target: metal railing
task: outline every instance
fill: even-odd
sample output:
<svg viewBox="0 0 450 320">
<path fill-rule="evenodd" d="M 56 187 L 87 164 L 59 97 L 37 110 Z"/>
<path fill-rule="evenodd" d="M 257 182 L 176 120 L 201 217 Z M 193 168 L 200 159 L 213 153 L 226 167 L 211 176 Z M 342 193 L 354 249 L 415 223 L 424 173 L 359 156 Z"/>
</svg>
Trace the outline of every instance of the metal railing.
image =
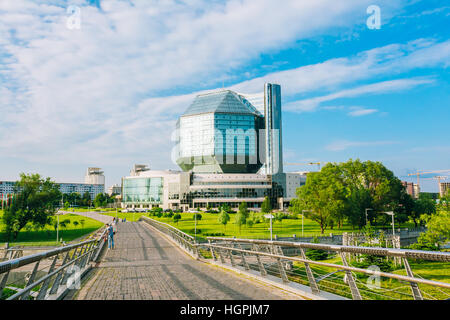
<svg viewBox="0 0 450 320">
<path fill-rule="evenodd" d="M 344 297 L 356 300 L 369 299 L 436 299 L 433 295 L 437 292 L 441 297 L 450 298 L 450 283 L 424 279 L 413 272 L 408 259 L 450 263 L 450 252 L 441 252 L 371 247 L 348 246 L 312 243 L 214 237 L 207 237 L 208 243 L 197 244 L 193 237 L 168 224 L 145 217 L 141 217 L 142 220 L 168 236 L 193 256 L 249 272 L 253 271 L 253 275 L 257 274 L 264 279 L 273 278 L 281 279 L 284 285 L 301 284 L 300 288 L 312 298 L 324 298 L 331 299 Z M 352 266 L 351 257 L 359 257 L 363 255 L 399 259 L 404 267 L 405 275 L 388 272 L 383 272 L 375 265 L 366 269 Z M 319 261 L 308 259 L 306 253 L 310 249 L 322 250 L 336 254 L 342 264 Z M 377 279 L 389 279 L 386 285 L 375 288 L 369 285 L 367 281 Z M 433 288 L 432 293 L 424 289 Z"/>
<path fill-rule="evenodd" d="M 198 257 L 199 255 L 195 241 L 195 238 L 166 223 L 160 222 L 155 220 L 148 217 L 143 216 L 139 219 L 152 226 L 168 236 L 172 239 L 182 248 L 189 252 L 192 256 Z"/>
<path fill-rule="evenodd" d="M 90 262 L 97 262 L 105 244 L 105 240 L 106 229 L 102 229 L 99 237 L 93 239 L 47 251 L 5 261 L 0 263 L 0 297 L 1 299 L 9 277 L 13 271 L 23 271 L 28 266 L 32 266 L 32 271 L 28 275 L 24 288 L 9 285 L 16 293 L 7 298 L 7 300 L 24 300 L 32 297 L 37 300 L 58 299 L 62 297 L 68 289 L 72 289 L 73 284 L 78 281 L 83 274 L 91 267 Z M 46 263 L 47 258 L 51 260 Z"/>
<path fill-rule="evenodd" d="M 373 247 L 363 247 L 293 242 L 208 237 L 209 244 L 197 245 L 210 251 L 211 258 L 222 264 L 248 271 L 252 270 L 259 271 L 261 278 L 270 275 L 280 278 L 285 285 L 293 282 L 300 283 L 309 287 L 309 293 L 318 297 L 322 296 L 322 291 L 357 300 L 368 299 L 408 299 L 412 298 L 416 300 L 434 299 L 433 295 L 420 289 L 419 285 L 424 286 L 430 286 L 442 296 L 450 297 L 450 283 L 429 280 L 414 276 L 408 261 L 410 259 L 446 262 L 450 262 L 450 253 Z M 392 257 L 401 259 L 405 268 L 406 275 L 380 271 L 378 267 L 365 269 L 350 266 L 349 255 L 368 255 L 380 257 Z M 324 262 L 308 259 L 305 253 L 307 249 L 317 249 L 332 252 L 339 256 L 342 264 Z M 363 278 L 368 276 L 370 281 L 385 278 L 389 279 L 389 288 L 378 287 L 369 285 L 358 279 L 357 275 Z M 296 248 L 297 256 L 286 256 L 282 249 Z M 344 277 L 339 276 L 338 273 L 343 273 Z"/>
</svg>

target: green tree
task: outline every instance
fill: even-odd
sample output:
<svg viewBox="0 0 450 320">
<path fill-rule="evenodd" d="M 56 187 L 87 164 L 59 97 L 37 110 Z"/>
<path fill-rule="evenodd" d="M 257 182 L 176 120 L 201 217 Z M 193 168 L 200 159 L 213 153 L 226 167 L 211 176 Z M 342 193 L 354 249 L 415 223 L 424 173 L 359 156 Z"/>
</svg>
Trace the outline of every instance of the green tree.
<svg viewBox="0 0 450 320">
<path fill-rule="evenodd" d="M 84 206 L 90 206 L 91 204 L 91 199 L 92 201 L 90 193 L 87 190 L 83 195 L 81 200 L 81 204 Z"/>
<path fill-rule="evenodd" d="M 97 207 L 106 207 L 106 206 L 108 202 L 108 195 L 103 193 L 98 193 L 94 200 L 94 206 Z"/>
<path fill-rule="evenodd" d="M 303 213 L 303 210 L 307 210 L 304 216 L 316 222 L 320 225 L 322 235 L 331 222 L 343 211 L 346 193 L 345 185 L 342 180 L 342 173 L 338 165 L 329 163 L 319 172 L 308 173 L 308 178 L 305 185 L 297 189 L 297 198 L 292 200 L 291 206 L 293 211 L 297 213 Z"/>
<path fill-rule="evenodd" d="M 235 224 L 238 225 L 239 231 L 240 234 L 241 230 L 242 225 L 245 225 L 249 216 L 249 211 L 246 202 L 241 202 L 239 206 L 237 214 L 235 216 Z"/>
<path fill-rule="evenodd" d="M 178 225 L 179 220 L 181 220 L 181 215 L 178 213 L 173 216 L 173 221 Z M 160 214 L 159 212 L 158 214 Z"/>
<path fill-rule="evenodd" d="M 73 224 L 76 228 L 79 224 L 79 222 L 78 221 L 74 221 Z"/>
<path fill-rule="evenodd" d="M 346 206 L 352 208 L 358 212 L 365 218 L 365 208 L 370 208 L 374 210 L 368 210 L 368 219 L 373 225 L 378 213 L 385 224 L 388 217 L 380 212 L 390 211 L 394 208 L 399 208 L 400 201 L 403 193 L 405 193 L 405 188 L 399 179 L 381 163 L 371 161 L 361 162 L 359 159 L 355 160 L 350 159 L 349 161 L 339 164 L 344 185 L 346 189 L 345 198 L 346 196 Z M 352 210 L 344 210 L 344 212 L 355 214 Z"/>
<path fill-rule="evenodd" d="M 415 224 L 416 228 L 421 220 L 419 218 L 423 215 L 431 215 L 435 213 L 436 213 L 436 202 L 427 194 L 421 193 L 418 199 L 413 200 L 413 206 L 411 211 L 410 216 Z"/>
<path fill-rule="evenodd" d="M 193 216 L 193 220 L 201 221 L 202 217 L 202 215 L 198 213 L 195 213 Z"/>
<path fill-rule="evenodd" d="M 38 174 L 33 174 L 27 175 L 22 173 L 19 180 L 16 184 L 14 197 L 8 204 L 4 211 L 2 218 L 6 235 L 7 241 L 10 241 L 11 236 L 16 239 L 21 229 L 25 227 L 28 223 L 38 227 L 42 227 L 51 223 L 51 217 L 56 212 L 55 205 L 61 197 L 58 185 L 50 180 L 50 178 L 44 179 Z"/>
<path fill-rule="evenodd" d="M 414 249 L 421 250 L 440 250 L 441 246 L 449 240 L 450 240 L 450 213 L 446 211 L 440 211 L 440 212 L 427 217 L 427 231 L 419 236 L 417 243 L 410 246 Z"/>
<path fill-rule="evenodd" d="M 450 212 L 450 189 L 448 189 L 446 193 L 441 197 L 440 196 L 439 202 L 439 206 L 440 210 L 447 211 L 445 212 Z"/>
<path fill-rule="evenodd" d="M 225 230 L 226 230 L 226 224 L 230 221 L 230 217 L 227 211 L 226 211 L 223 206 L 220 213 L 218 216 L 218 222 L 223 225 Z"/>
<path fill-rule="evenodd" d="M 249 216 L 249 212 L 248 208 L 247 203 L 243 201 L 243 202 L 240 203 L 238 210 L 238 212 L 242 213 L 243 216 L 247 219 Z"/>
<path fill-rule="evenodd" d="M 85 221 L 85 219 L 81 219 L 80 221 L 80 225 L 81 224 L 83 229 L 84 229 Z"/>
<path fill-rule="evenodd" d="M 270 213 L 272 209 L 271 203 L 269 198 L 266 196 L 261 206 L 261 212 L 264 213 Z"/>
<path fill-rule="evenodd" d="M 70 206 L 70 204 L 67 200 L 64 204 L 64 210 L 66 210 L 67 211 Z"/>
<path fill-rule="evenodd" d="M 370 194 L 368 190 L 363 188 L 355 188 L 347 197 L 345 202 L 345 206 L 344 210 L 348 221 L 353 227 L 353 228 L 358 227 L 361 231 L 361 229 L 366 223 L 366 209 L 371 207 L 371 198 Z M 373 210 L 367 210 L 367 218 L 374 215 Z"/>
</svg>

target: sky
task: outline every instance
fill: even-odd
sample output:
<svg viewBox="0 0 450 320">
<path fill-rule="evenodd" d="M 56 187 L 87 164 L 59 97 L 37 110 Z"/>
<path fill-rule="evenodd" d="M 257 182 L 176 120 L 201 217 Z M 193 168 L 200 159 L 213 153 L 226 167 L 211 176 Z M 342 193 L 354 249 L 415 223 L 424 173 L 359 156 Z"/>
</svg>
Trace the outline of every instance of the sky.
<svg viewBox="0 0 450 320">
<path fill-rule="evenodd" d="M 416 181 L 408 173 L 450 169 L 449 121 L 450 117 L 450 6 L 448 1 L 390 0 L 285 0 L 281 2 L 270 0 L 177 0 L 72 0 L 0 0 L 0 180 L 17 180 L 20 173 L 39 173 L 58 182 L 82 182 L 87 166 L 104 168 L 107 188 L 127 175 L 134 164 L 149 164 L 152 169 L 179 169 L 171 159 L 175 122 L 198 93 L 224 88 L 244 93 L 261 93 L 265 82 L 279 83 L 282 88 L 284 161 L 289 162 L 339 162 L 354 159 L 380 161 L 403 180 Z M 421 183 L 422 191 L 437 192 L 437 183 L 430 173 Z M 316 166 L 287 166 L 284 171 L 316 170 Z"/>
</svg>

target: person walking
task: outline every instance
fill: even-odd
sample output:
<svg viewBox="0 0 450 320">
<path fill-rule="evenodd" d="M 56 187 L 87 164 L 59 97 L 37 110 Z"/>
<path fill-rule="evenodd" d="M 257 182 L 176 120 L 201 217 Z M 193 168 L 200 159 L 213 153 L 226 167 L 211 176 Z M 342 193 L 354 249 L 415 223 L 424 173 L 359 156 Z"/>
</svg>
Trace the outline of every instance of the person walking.
<svg viewBox="0 0 450 320">
<path fill-rule="evenodd" d="M 108 226 L 108 248 L 113 249 L 114 249 L 114 232 L 113 227 L 110 223 Z"/>
</svg>

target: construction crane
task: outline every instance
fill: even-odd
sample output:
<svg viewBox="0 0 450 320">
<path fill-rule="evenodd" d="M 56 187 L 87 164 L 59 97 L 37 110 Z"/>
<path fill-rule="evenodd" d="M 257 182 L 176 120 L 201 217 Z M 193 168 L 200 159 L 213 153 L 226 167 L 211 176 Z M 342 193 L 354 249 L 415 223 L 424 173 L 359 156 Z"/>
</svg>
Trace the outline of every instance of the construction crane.
<svg viewBox="0 0 450 320">
<path fill-rule="evenodd" d="M 289 166 L 306 165 L 318 165 L 318 169 L 320 172 L 321 168 L 321 164 L 327 163 L 325 162 L 310 162 L 308 163 L 285 163 L 283 164 Z"/>
<path fill-rule="evenodd" d="M 420 176 L 422 175 L 436 173 L 450 172 L 450 169 L 446 170 L 438 170 L 426 172 L 423 172 L 417 171 L 417 173 L 413 173 L 407 175 L 409 176 L 417 176 L 417 185 L 420 191 Z"/>
<path fill-rule="evenodd" d="M 433 176 L 435 177 L 427 178 L 422 178 L 422 180 L 437 180 L 438 182 L 438 187 L 440 190 L 440 186 L 441 180 L 448 180 L 446 179 L 450 178 L 449 176 Z"/>
</svg>

